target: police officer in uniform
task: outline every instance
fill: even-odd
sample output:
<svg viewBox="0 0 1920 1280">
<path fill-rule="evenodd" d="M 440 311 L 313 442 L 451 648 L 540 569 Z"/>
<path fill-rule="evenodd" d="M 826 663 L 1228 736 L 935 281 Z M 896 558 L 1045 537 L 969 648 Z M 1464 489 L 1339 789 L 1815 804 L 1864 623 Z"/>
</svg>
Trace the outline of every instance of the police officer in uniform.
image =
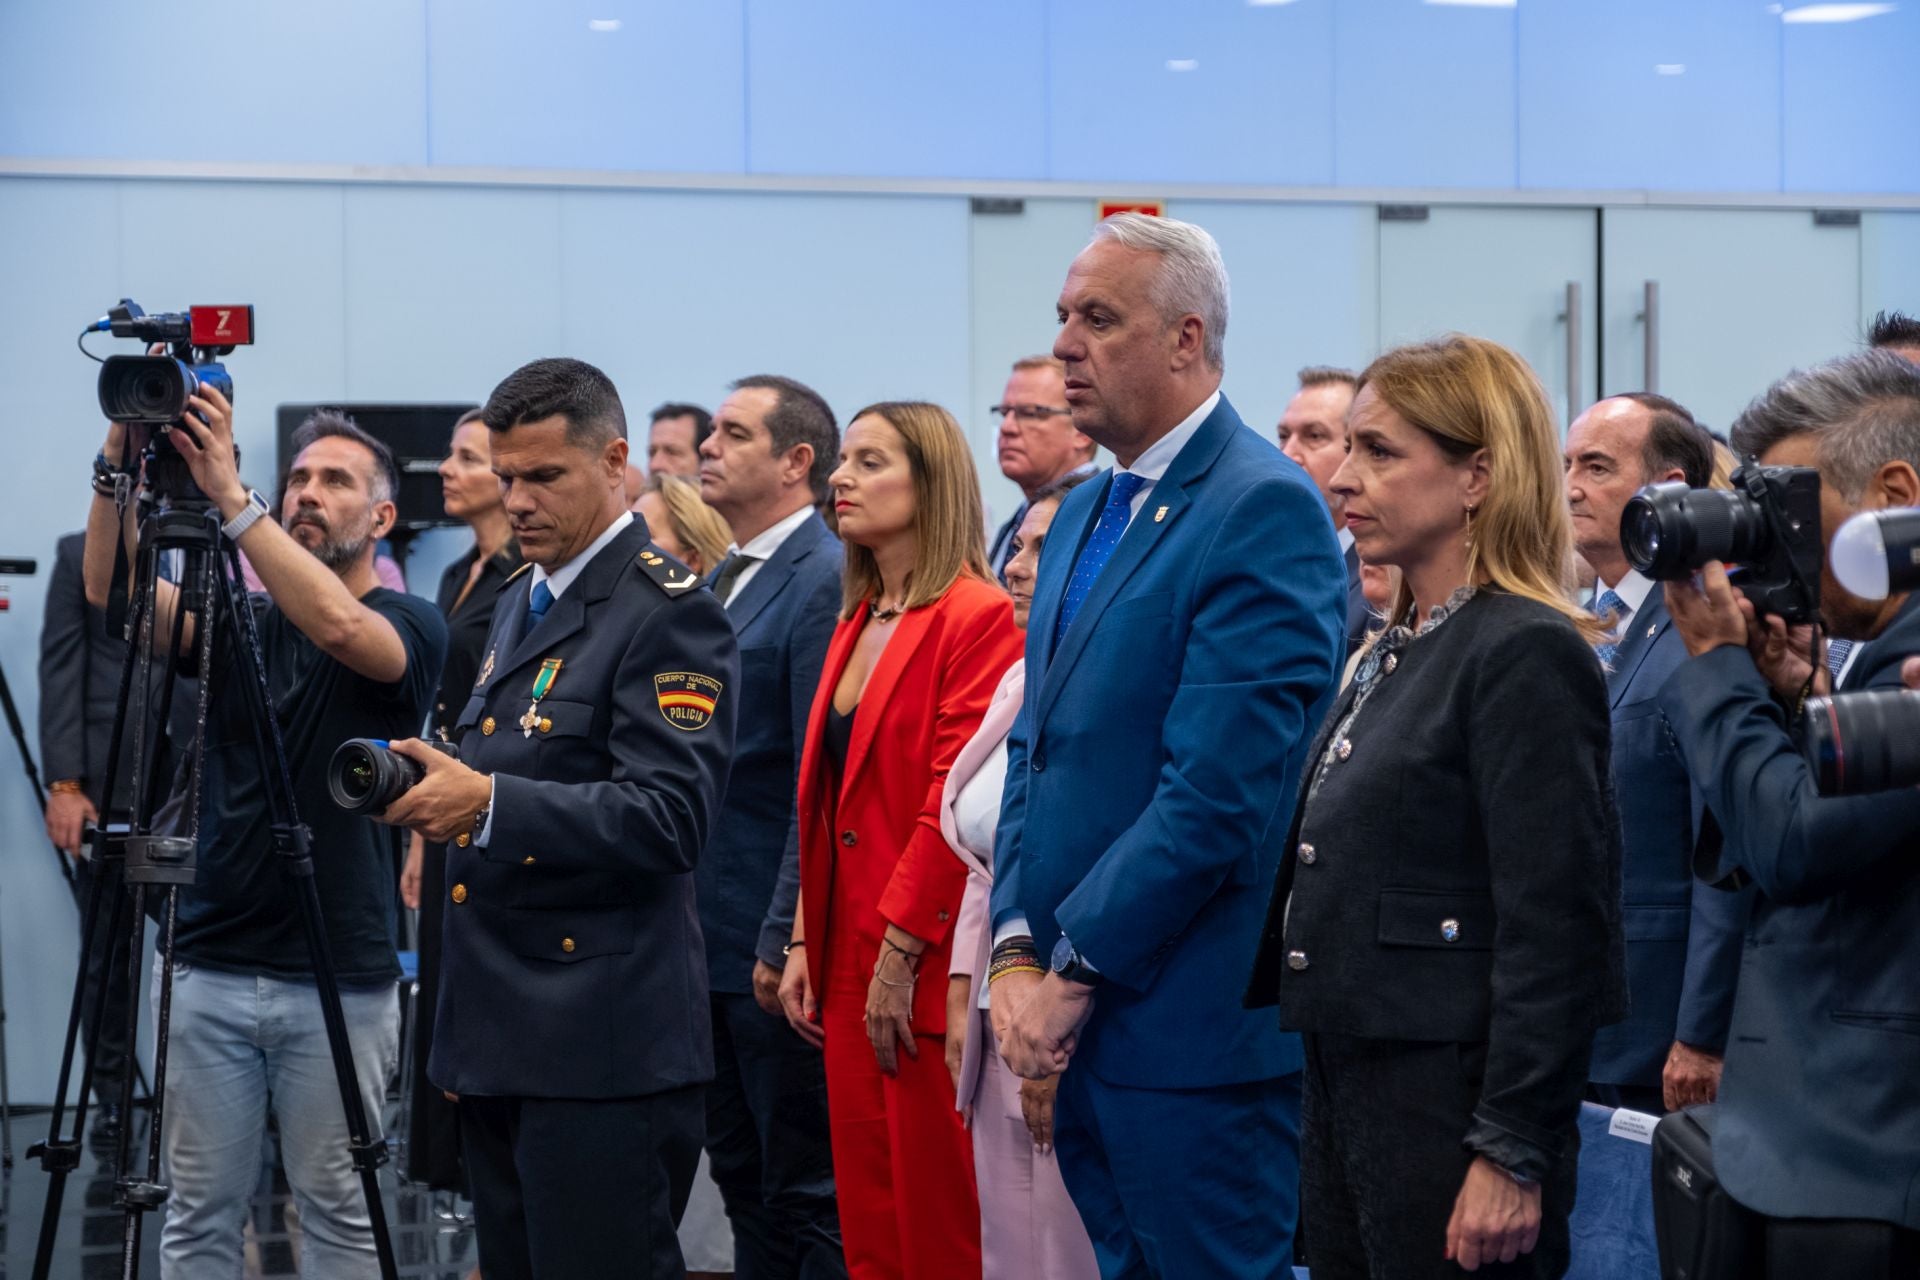
<svg viewBox="0 0 1920 1280">
<path fill-rule="evenodd" d="M 414 740 L 393 745 L 428 769 L 423 779 L 383 816 L 449 843 L 443 977 L 428 1077 L 456 1100 L 472 1183 L 481 1265 L 489 1280 L 582 1280 L 685 1275 L 675 1231 L 696 1170 L 703 1134 L 702 1086 L 713 1075 L 707 976 L 692 873 L 724 793 L 734 738 L 738 651 L 726 613 L 689 568 L 661 552 L 624 504 L 625 418 L 613 383 L 598 369 L 573 359 L 529 363 L 497 386 L 483 412 L 512 527 L 528 565 L 503 584 L 476 685 L 456 721 L 457 762 Z"/>
</svg>

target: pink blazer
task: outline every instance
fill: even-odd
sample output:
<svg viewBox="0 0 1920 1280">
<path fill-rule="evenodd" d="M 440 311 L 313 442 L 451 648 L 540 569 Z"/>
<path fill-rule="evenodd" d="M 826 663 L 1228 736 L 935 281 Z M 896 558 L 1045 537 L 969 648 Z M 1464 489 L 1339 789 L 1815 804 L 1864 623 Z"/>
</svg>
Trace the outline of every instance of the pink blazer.
<svg viewBox="0 0 1920 1280">
<path fill-rule="evenodd" d="M 958 837 L 956 807 L 961 792 L 1006 739 L 1021 708 L 1024 689 L 1024 659 L 1009 667 L 995 692 L 978 730 L 956 757 L 947 776 L 940 809 L 941 830 L 950 848 L 968 870 L 967 883 L 953 937 L 952 970 L 971 975 L 967 1009 L 974 1011 L 987 971 L 992 945 L 989 899 L 993 876 L 991 848 L 977 854 L 965 848 Z M 994 1047 L 981 1045 L 983 1037 L 971 1025 L 964 1046 L 960 1077 L 956 1087 L 956 1106 L 963 1109 L 972 1104 L 981 1065 L 981 1053 Z"/>
</svg>

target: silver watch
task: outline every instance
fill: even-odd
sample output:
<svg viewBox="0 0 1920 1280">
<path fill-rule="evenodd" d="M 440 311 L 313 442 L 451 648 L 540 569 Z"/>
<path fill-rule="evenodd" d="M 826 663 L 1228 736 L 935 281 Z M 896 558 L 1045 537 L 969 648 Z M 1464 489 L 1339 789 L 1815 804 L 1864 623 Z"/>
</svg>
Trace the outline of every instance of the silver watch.
<svg viewBox="0 0 1920 1280">
<path fill-rule="evenodd" d="M 235 541 L 260 519 L 270 514 L 270 508 L 266 499 L 256 490 L 249 490 L 248 502 L 238 514 L 221 526 L 221 534 L 229 541 Z"/>
</svg>

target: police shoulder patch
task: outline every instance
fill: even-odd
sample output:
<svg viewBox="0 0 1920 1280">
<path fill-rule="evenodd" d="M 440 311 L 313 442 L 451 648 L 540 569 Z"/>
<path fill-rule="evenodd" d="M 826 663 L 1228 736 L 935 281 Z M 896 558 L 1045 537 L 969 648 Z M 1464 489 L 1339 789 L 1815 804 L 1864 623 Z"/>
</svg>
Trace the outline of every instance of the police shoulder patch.
<svg viewBox="0 0 1920 1280">
<path fill-rule="evenodd" d="M 693 732 L 706 727 L 710 723 L 723 687 L 721 683 L 703 674 L 682 671 L 657 674 L 654 678 L 657 701 L 662 715 L 671 726 L 686 732 Z"/>
<path fill-rule="evenodd" d="M 687 594 L 700 583 L 700 575 L 679 560 L 667 554 L 656 544 L 649 542 L 636 556 L 635 565 L 669 597 Z"/>
</svg>

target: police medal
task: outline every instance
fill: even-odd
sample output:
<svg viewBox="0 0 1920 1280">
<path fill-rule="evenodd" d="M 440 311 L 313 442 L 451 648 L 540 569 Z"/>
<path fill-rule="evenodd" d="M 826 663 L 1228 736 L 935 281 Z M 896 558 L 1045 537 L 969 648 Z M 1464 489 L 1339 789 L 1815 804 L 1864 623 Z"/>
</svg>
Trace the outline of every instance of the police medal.
<svg viewBox="0 0 1920 1280">
<path fill-rule="evenodd" d="M 534 729 L 539 723 L 539 702 L 549 692 L 556 677 L 563 664 L 563 660 L 559 658 L 549 658 L 543 660 L 532 688 L 532 699 L 526 712 L 518 722 L 523 731 L 523 737 L 530 738 Z"/>
</svg>

